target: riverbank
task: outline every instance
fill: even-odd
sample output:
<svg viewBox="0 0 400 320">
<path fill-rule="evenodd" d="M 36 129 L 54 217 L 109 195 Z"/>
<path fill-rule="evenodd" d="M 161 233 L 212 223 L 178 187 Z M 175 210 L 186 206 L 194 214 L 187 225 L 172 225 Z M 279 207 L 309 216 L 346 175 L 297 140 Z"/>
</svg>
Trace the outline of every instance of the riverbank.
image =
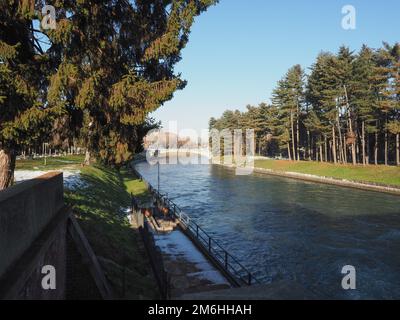
<svg viewBox="0 0 400 320">
<path fill-rule="evenodd" d="M 313 182 L 322 183 L 360 189 L 387 193 L 391 194 L 400 195 L 400 167 L 380 165 L 355 165 L 357 166 L 309 161 L 294 161 L 270 159 L 263 157 L 256 157 L 254 161 L 254 172 L 261 174 L 266 174 L 296 179 Z M 137 164 L 146 160 L 143 155 L 141 159 L 137 159 Z M 226 167 L 236 168 L 234 165 L 223 165 Z M 217 164 L 216 161 L 211 160 L 211 163 Z"/>
<path fill-rule="evenodd" d="M 378 166 L 364 166 L 336 165 L 328 163 L 324 163 L 301 161 L 297 162 L 284 160 L 274 160 L 264 159 L 254 161 L 254 173 L 271 175 L 313 182 L 372 191 L 387 193 L 396 195 L 400 195 L 400 167 Z M 228 168 L 235 168 L 235 165 L 223 165 Z"/>
<path fill-rule="evenodd" d="M 82 168 L 80 175 L 87 187 L 82 189 L 70 190 L 65 191 L 65 200 L 73 205 L 75 214 L 90 243 L 100 262 L 119 299 L 153 299 L 159 297 L 158 288 L 147 256 L 139 232 L 131 228 L 128 216 L 131 202 L 130 193 L 134 194 L 137 198 L 146 199 L 148 195 L 144 183 L 124 169 L 119 171 L 97 165 Z"/>
</svg>

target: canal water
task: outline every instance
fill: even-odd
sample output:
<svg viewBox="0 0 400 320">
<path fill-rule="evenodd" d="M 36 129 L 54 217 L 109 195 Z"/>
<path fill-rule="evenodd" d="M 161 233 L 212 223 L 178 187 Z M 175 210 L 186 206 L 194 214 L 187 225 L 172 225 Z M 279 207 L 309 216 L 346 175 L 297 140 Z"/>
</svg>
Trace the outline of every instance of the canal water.
<svg viewBox="0 0 400 320">
<path fill-rule="evenodd" d="M 219 166 L 207 165 L 160 165 L 160 192 L 165 193 L 201 226 L 220 242 L 230 253 L 236 257 L 259 279 L 265 283 L 282 280 L 297 282 L 316 293 L 321 298 L 354 299 L 400 299 L 400 197 L 384 194 L 265 175 L 236 176 L 234 171 Z M 343 290 L 342 285 L 342 268 L 347 265 L 356 267 L 356 290 Z M 136 168 L 153 186 L 157 187 L 157 167 L 142 162 Z"/>
</svg>

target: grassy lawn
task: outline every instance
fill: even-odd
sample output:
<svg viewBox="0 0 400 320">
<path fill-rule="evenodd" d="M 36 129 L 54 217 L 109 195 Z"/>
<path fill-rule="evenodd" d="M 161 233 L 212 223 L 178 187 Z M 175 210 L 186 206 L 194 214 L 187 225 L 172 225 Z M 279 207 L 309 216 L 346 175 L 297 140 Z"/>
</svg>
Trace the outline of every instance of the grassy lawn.
<svg viewBox="0 0 400 320">
<path fill-rule="evenodd" d="M 387 185 L 400 186 L 400 167 L 388 166 L 378 165 L 380 166 L 375 166 L 371 165 L 367 166 L 357 165 L 359 166 L 345 165 L 336 165 L 328 163 L 308 162 L 304 161 L 296 162 L 281 160 L 257 160 L 255 163 L 255 167 L 269 169 L 284 172 L 295 172 L 335 178 L 356 181 L 378 183 Z"/>
<path fill-rule="evenodd" d="M 148 260 L 138 232 L 132 229 L 126 216 L 125 209 L 130 206 L 130 192 L 144 200 L 148 197 L 145 185 L 135 177 L 131 175 L 125 170 L 118 171 L 97 165 L 81 168 L 81 176 L 87 187 L 80 190 L 66 191 L 66 201 L 74 205 L 76 214 L 80 224 L 100 261 L 106 274 L 119 298 L 132 299 L 151 299 L 158 298 L 158 289 Z"/>
<path fill-rule="evenodd" d="M 68 169 L 77 168 L 83 163 L 84 159 L 84 155 L 68 155 L 70 156 L 56 157 L 49 157 L 46 159 L 47 165 L 44 164 L 44 158 L 31 159 L 21 160 L 16 161 L 16 170 L 49 170 Z"/>
</svg>

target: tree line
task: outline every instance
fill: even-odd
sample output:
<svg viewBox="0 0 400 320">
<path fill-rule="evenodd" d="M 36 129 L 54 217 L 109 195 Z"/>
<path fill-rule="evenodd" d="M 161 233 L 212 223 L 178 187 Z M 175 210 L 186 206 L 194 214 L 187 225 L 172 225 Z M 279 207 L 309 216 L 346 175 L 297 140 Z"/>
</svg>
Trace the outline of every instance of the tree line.
<svg viewBox="0 0 400 320">
<path fill-rule="evenodd" d="M 45 4 L 45 0 L 2 0 L 0 4 L 0 191 L 12 183 L 17 154 L 49 142 L 56 149 L 73 145 L 78 141 L 80 146 L 89 150 L 87 160 L 94 157 L 107 165 L 118 167 L 131 160 L 133 155 L 141 147 L 143 136 L 158 124 L 148 118 L 148 114 L 172 98 L 175 91 L 184 88 L 186 83 L 174 70 L 175 63 L 180 62 L 182 49 L 186 46 L 195 17 L 217 2 L 217 0 L 61 0 L 53 2 L 56 14 L 56 29 L 44 30 L 40 23 L 43 18 L 41 10 Z"/>
<path fill-rule="evenodd" d="M 348 47 L 342 46 L 336 54 L 325 52 L 320 53 L 315 62 L 310 68 L 308 73 L 299 65 L 292 66 L 277 84 L 272 94 L 271 103 L 262 103 L 257 106 L 247 106 L 247 112 L 233 111 L 225 111 L 219 119 L 211 118 L 209 122 L 209 129 L 254 129 L 256 137 L 256 153 L 273 157 L 280 156 L 295 160 L 311 160 L 324 162 L 362 164 L 393 164 L 400 165 L 400 43 L 392 45 L 384 43 L 382 48 L 372 49 L 365 45 L 356 53 L 351 51 Z"/>
</svg>

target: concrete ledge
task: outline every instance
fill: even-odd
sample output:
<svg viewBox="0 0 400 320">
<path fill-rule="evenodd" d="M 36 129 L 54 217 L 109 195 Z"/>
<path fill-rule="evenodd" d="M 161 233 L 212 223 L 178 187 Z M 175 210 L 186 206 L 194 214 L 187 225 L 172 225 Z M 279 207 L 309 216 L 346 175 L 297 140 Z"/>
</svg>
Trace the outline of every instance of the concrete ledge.
<svg viewBox="0 0 400 320">
<path fill-rule="evenodd" d="M 255 173 L 272 175 L 301 180 L 319 183 L 334 185 L 351 188 L 355 188 L 363 190 L 379 192 L 388 193 L 396 195 L 400 195 L 400 188 L 389 186 L 384 186 L 370 183 L 347 180 L 321 176 L 292 172 L 280 172 L 269 169 L 255 168 L 254 171 Z"/>
<path fill-rule="evenodd" d="M 13 300 L 24 300 L 29 299 L 42 300 L 65 299 L 66 275 L 66 240 L 67 220 L 71 213 L 70 207 L 65 207 L 57 213 L 44 229 L 38 237 L 23 254 L 0 279 L 0 299 Z M 56 290 L 44 290 L 41 286 L 41 281 L 43 277 L 41 270 L 44 265 L 51 265 L 55 267 L 56 271 L 56 282 L 57 286 Z"/>
<path fill-rule="evenodd" d="M 315 294 L 307 290 L 299 284 L 295 282 L 285 281 L 273 282 L 275 283 L 256 286 L 248 286 L 244 287 L 220 290 L 191 294 L 187 294 L 180 297 L 179 300 L 315 300 L 320 298 Z"/>
<path fill-rule="evenodd" d="M 54 217 L 64 207 L 63 188 L 63 174 L 54 172 L 46 174 L 35 179 L 18 184 L 6 190 L 0 192 L 0 277 L 4 274 L 11 265 L 17 261 L 30 246 Z"/>
<path fill-rule="evenodd" d="M 242 285 L 247 285 L 243 283 L 238 279 L 237 279 L 226 270 L 224 268 L 215 257 L 206 250 L 195 237 L 181 222 L 179 225 L 179 230 L 182 231 L 185 235 L 193 244 L 206 258 L 220 273 L 230 284 L 233 287 L 239 287 Z"/>
<path fill-rule="evenodd" d="M 300 180 L 305 181 L 326 184 L 333 185 L 350 188 L 354 188 L 362 190 L 378 192 L 391 194 L 400 196 L 400 188 L 393 186 L 383 185 L 342 179 L 301 173 L 293 172 L 278 171 L 270 169 L 259 168 L 255 167 L 253 172 L 259 174 L 269 175 Z M 233 165 L 213 164 L 215 165 L 224 167 L 231 170 L 235 170 L 237 168 Z"/>
</svg>

